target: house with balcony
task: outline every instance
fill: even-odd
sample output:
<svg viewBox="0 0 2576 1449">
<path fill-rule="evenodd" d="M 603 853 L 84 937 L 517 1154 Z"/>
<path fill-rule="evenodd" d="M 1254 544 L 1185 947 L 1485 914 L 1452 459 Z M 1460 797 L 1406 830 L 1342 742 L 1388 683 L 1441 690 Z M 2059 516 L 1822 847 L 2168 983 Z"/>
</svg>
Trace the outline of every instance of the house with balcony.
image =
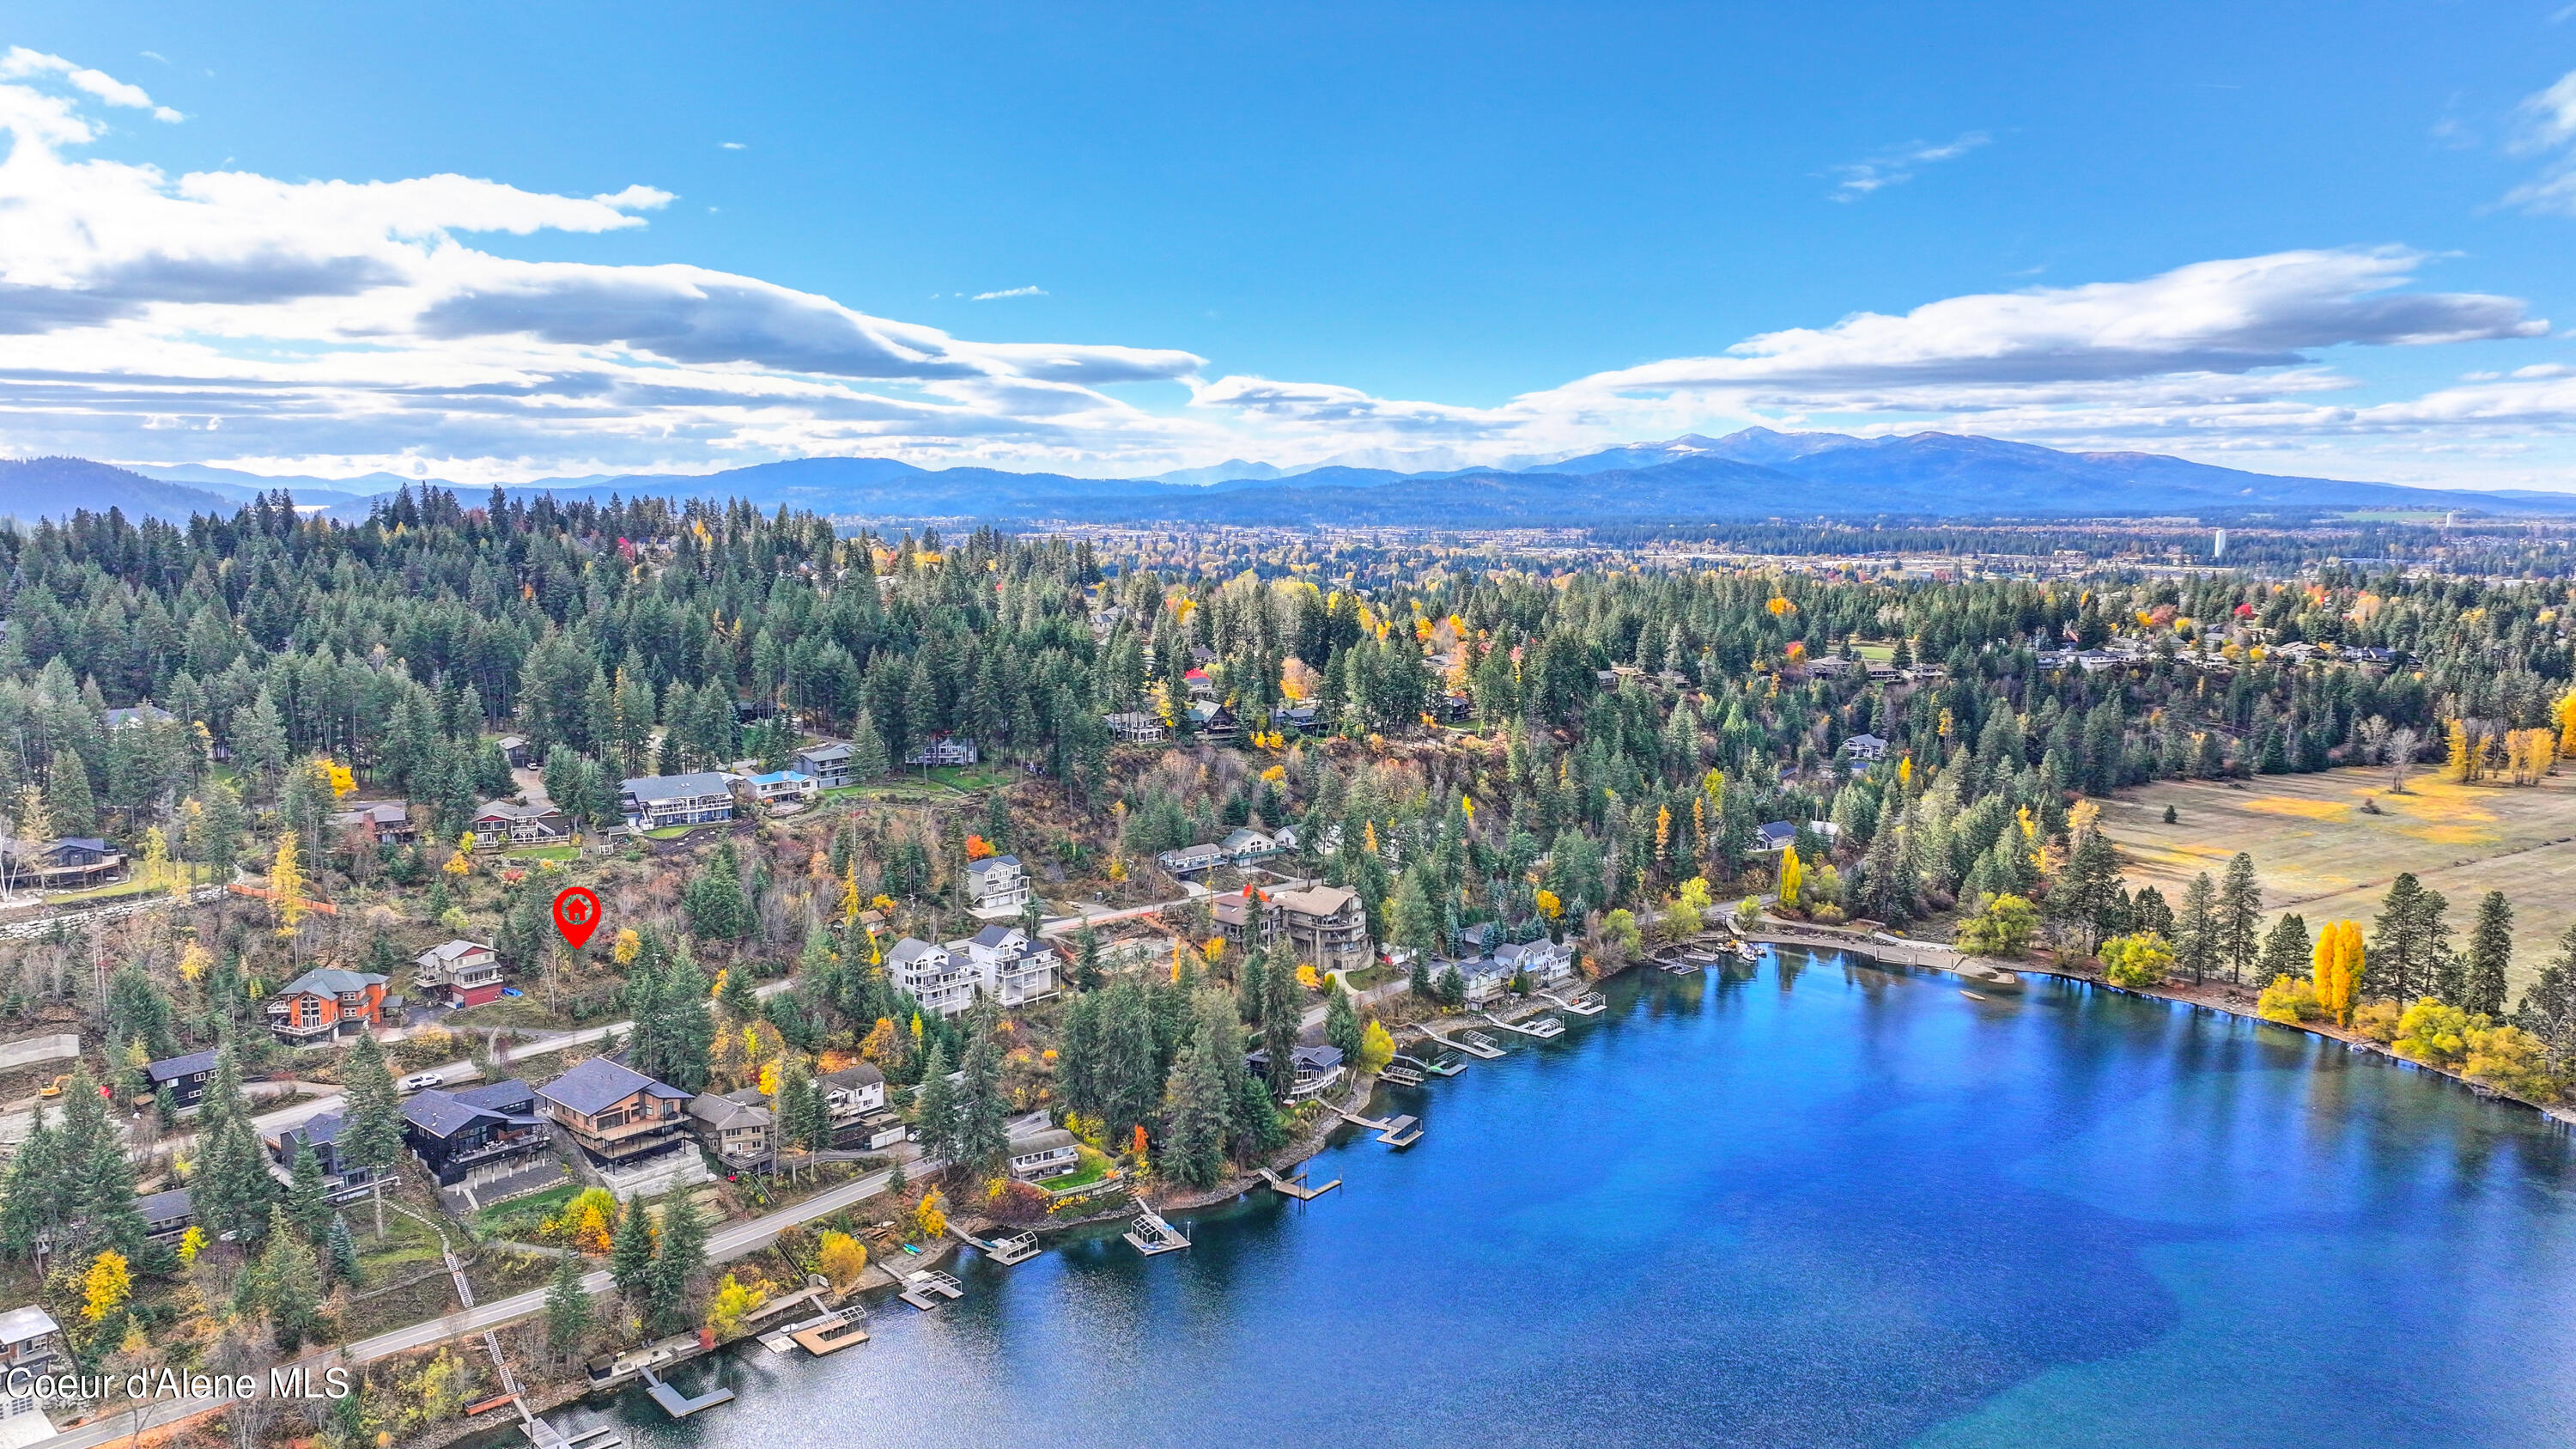
<svg viewBox="0 0 2576 1449">
<path fill-rule="evenodd" d="M 946 947 L 907 936 L 886 952 L 884 964 L 892 983 L 913 995 L 923 1008 L 951 1018 L 970 1007 L 981 982 L 971 963 L 960 959 Z"/>
<path fill-rule="evenodd" d="M 67 1363 L 61 1329 L 42 1307 L 30 1305 L 0 1313 L 0 1378 L 8 1382 L 8 1398 L 0 1401 L 0 1417 L 12 1418 L 37 1411 L 31 1383 L 27 1389 L 23 1408 L 15 1400 L 20 1386 L 33 1378 L 62 1370 Z"/>
<path fill-rule="evenodd" d="M 136 1207 L 145 1224 L 147 1239 L 156 1245 L 174 1246 L 197 1221 L 190 1189 L 183 1187 L 138 1197 Z"/>
<path fill-rule="evenodd" d="M 1001 854 L 970 862 L 965 869 L 965 885 L 970 908 L 978 911 L 999 910 L 1016 911 L 1026 904 L 1030 896 L 1026 873 L 1016 854 Z"/>
<path fill-rule="evenodd" d="M 1207 843 L 1158 852 L 1155 863 L 1166 873 L 1177 877 L 1212 869 L 1225 863 L 1227 856 L 1223 845 Z"/>
<path fill-rule="evenodd" d="M 1293 1069 L 1292 1100 L 1306 1098 L 1328 1090 L 1343 1078 L 1345 1070 L 1342 1051 L 1329 1045 L 1296 1045 L 1290 1053 Z M 1267 1079 L 1270 1061 L 1268 1048 L 1258 1048 L 1245 1055 L 1245 1066 L 1248 1073 Z"/>
<path fill-rule="evenodd" d="M 685 1107 L 692 1095 L 607 1058 L 596 1056 L 535 1089 L 553 1122 L 564 1130 L 594 1163 L 616 1167 L 685 1147 L 690 1123 Z"/>
<path fill-rule="evenodd" d="M 568 843 L 575 835 L 575 825 L 569 816 L 551 806 L 522 805 L 509 801 L 494 801 L 478 807 L 471 824 L 477 850 L 496 850 L 505 847 L 541 846 Z"/>
<path fill-rule="evenodd" d="M 704 1093 L 690 1100 L 688 1112 L 692 1127 L 702 1144 L 730 1169 L 742 1170 L 768 1167 L 772 1163 L 777 1144 L 776 1119 L 767 1096 L 754 1087 L 727 1093 Z"/>
<path fill-rule="evenodd" d="M 621 805 L 630 827 L 640 831 L 722 821 L 734 818 L 733 776 L 718 772 L 698 772 L 678 775 L 631 778 L 621 783 Z"/>
<path fill-rule="evenodd" d="M 1063 1175 L 1078 1168 L 1081 1161 L 1079 1143 L 1072 1132 L 1060 1128 L 1047 1127 L 1011 1135 L 1008 1144 L 1008 1170 L 1012 1177 L 1024 1181 L 1038 1181 Z"/>
<path fill-rule="evenodd" d="M 328 1111 L 263 1139 L 278 1167 L 291 1173 L 299 1153 L 309 1144 L 321 1168 L 325 1193 L 332 1202 L 343 1202 L 368 1194 L 378 1174 L 369 1166 L 346 1161 L 339 1142 L 348 1125 L 344 1113 Z"/>
<path fill-rule="evenodd" d="M 952 960 L 962 959 L 974 973 L 978 989 L 990 994 L 1003 1006 L 1010 1009 L 1057 994 L 1057 956 L 1017 927 L 989 926 L 972 938 L 947 944 Z"/>
<path fill-rule="evenodd" d="M 363 803 L 351 809 L 330 816 L 326 824 L 336 832 L 360 831 L 373 844 L 379 847 L 414 843 L 417 838 L 417 828 L 407 801 L 376 801 Z"/>
<path fill-rule="evenodd" d="M 908 766 L 925 767 L 959 767 L 976 765 L 979 759 L 978 746 L 971 737 L 942 735 L 924 741 L 905 757 L 903 763 Z"/>
<path fill-rule="evenodd" d="M 834 1147 L 881 1150 L 903 1140 L 906 1133 L 905 1123 L 888 1108 L 887 1085 L 882 1072 L 872 1064 L 862 1062 L 820 1077 L 832 1123 L 832 1140 Z"/>
<path fill-rule="evenodd" d="M 267 1025 L 276 1038 L 294 1046 L 332 1041 L 381 1026 L 387 977 L 337 968 L 322 968 L 307 972 L 273 994 L 264 1002 Z"/>
<path fill-rule="evenodd" d="M 1283 849 L 1272 835 L 1247 827 L 1234 829 L 1217 846 L 1233 864 L 1242 866 L 1277 855 Z"/>
<path fill-rule="evenodd" d="M 1129 744 L 1151 744 L 1169 740 L 1172 730 L 1154 713 L 1139 711 L 1128 711 L 1104 715 L 1104 722 L 1118 742 Z"/>
<path fill-rule="evenodd" d="M 1889 742 L 1873 734 L 1863 733 L 1848 737 L 1843 743 L 1842 750 L 1847 757 L 1856 762 L 1876 762 L 1884 759 L 1890 747 Z"/>
<path fill-rule="evenodd" d="M 405 1145 L 442 1186 L 503 1175 L 551 1152 L 551 1139 L 534 1090 L 523 1080 L 510 1079 L 459 1091 L 428 1089 L 409 1096 L 403 1103 Z"/>
<path fill-rule="evenodd" d="M 1319 972 L 1363 969 L 1373 963 L 1374 949 L 1368 930 L 1365 911 L 1356 892 L 1345 887 L 1317 886 L 1312 888 L 1270 892 L 1266 904 L 1266 937 L 1274 949 L 1284 945 L 1298 963 L 1314 965 Z"/>
<path fill-rule="evenodd" d="M 415 958 L 414 985 L 424 995 L 444 997 L 451 1006 L 460 1008 L 485 1004 L 502 997 L 504 972 L 493 946 L 459 939 L 430 948 Z"/>
<path fill-rule="evenodd" d="M 1571 980 L 1576 974 L 1572 947 L 1541 937 L 1532 941 L 1506 944 L 1493 949 L 1492 956 L 1508 972 L 1522 976 L 1534 989 L 1543 989 Z"/>
<path fill-rule="evenodd" d="M 49 890 L 84 889 L 123 880 L 128 870 L 128 857 L 102 838 L 73 837 L 32 844 L 16 841 L 0 843 L 8 858 L 8 874 L 17 886 Z"/>
<path fill-rule="evenodd" d="M 848 743 L 826 742 L 805 747 L 795 752 L 791 762 L 793 771 L 811 777 L 819 790 L 840 788 L 859 783 L 854 776 L 854 751 Z"/>
<path fill-rule="evenodd" d="M 798 770 L 782 770 L 748 777 L 745 783 L 755 801 L 764 807 L 774 810 L 798 808 L 811 803 L 819 796 L 821 787 L 816 777 Z"/>
</svg>

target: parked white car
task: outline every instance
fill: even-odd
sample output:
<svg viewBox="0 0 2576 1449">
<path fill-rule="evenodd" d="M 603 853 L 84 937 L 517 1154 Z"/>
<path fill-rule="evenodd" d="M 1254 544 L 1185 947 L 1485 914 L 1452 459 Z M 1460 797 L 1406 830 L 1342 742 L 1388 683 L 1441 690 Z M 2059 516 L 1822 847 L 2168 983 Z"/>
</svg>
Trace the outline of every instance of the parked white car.
<svg viewBox="0 0 2576 1449">
<path fill-rule="evenodd" d="M 435 1071 L 429 1071 L 410 1074 L 402 1078 L 398 1084 L 399 1090 L 405 1093 L 411 1093 L 442 1086 L 444 1081 L 443 1073 Z"/>
</svg>

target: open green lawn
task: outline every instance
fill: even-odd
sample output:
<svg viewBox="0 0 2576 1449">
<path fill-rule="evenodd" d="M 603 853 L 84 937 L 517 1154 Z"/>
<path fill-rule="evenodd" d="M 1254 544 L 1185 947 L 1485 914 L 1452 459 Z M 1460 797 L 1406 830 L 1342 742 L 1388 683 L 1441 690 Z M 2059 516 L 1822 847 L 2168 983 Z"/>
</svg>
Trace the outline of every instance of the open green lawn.
<svg viewBox="0 0 2576 1449">
<path fill-rule="evenodd" d="M 568 1180 L 562 1185 L 485 1208 L 476 1213 L 472 1221 L 479 1235 L 533 1241 L 541 1222 L 557 1213 L 581 1192 L 583 1184 L 576 1180 Z"/>
<path fill-rule="evenodd" d="M 1107 1177 L 1110 1170 L 1110 1160 L 1103 1154 L 1086 1146 L 1081 1149 L 1082 1165 L 1072 1172 L 1038 1182 L 1034 1185 L 1048 1192 L 1062 1192 L 1091 1185 Z"/>
<path fill-rule="evenodd" d="M 695 829 L 705 828 L 700 826 L 679 825 L 651 829 L 641 832 L 645 838 L 657 840 L 675 840 L 685 838 Z"/>
<path fill-rule="evenodd" d="M 510 859 L 564 862 L 578 862 L 581 850 L 574 845 L 521 847 L 509 850 L 507 854 Z"/>
<path fill-rule="evenodd" d="M 2154 885 L 2176 905 L 2194 875 L 2206 871 L 2215 879 L 2238 850 L 2250 854 L 2264 888 L 2268 918 L 2296 910 L 2314 931 L 2327 920 L 2350 918 L 2367 930 L 2394 875 L 2407 870 L 2449 899 L 2455 945 L 2464 945 L 2480 898 L 2489 890 L 2503 890 L 2516 911 L 2511 994 L 2516 1001 L 2576 918 L 2576 774 L 2551 777 L 2536 786 L 2460 785 L 2427 772 L 2414 776 L 2405 795 L 2389 795 L 2384 770 L 2344 769 L 2306 775 L 2257 776 L 2237 790 L 2217 781 L 2160 782 L 2103 802 L 2103 825 L 2119 848 L 2131 886 Z M 2168 804 L 2177 811 L 2175 824 L 2162 823 Z M 2382 813 L 2361 809 L 2367 799 Z"/>
<path fill-rule="evenodd" d="M 166 888 L 137 880 L 130 880 L 87 889 L 50 894 L 45 899 L 52 904 L 93 903 L 150 894 Z"/>
</svg>

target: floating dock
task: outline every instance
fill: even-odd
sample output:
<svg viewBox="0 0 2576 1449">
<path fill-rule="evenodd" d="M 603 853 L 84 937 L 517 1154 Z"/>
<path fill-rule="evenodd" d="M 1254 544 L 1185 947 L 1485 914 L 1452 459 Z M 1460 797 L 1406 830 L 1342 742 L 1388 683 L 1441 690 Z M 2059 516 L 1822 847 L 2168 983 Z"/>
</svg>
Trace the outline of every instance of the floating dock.
<svg viewBox="0 0 2576 1449">
<path fill-rule="evenodd" d="M 843 1348 L 868 1341 L 864 1312 L 842 1311 L 791 1329 L 787 1332 L 794 1343 L 816 1357 L 824 1356 Z"/>
<path fill-rule="evenodd" d="M 1139 1201 L 1139 1214 L 1132 1222 L 1130 1230 L 1123 1234 L 1124 1240 L 1141 1254 L 1149 1257 L 1190 1247 L 1190 1240 L 1175 1227 Z"/>
<path fill-rule="evenodd" d="M 1549 992 L 1536 993 L 1542 998 L 1570 1014 L 1586 1017 L 1601 1015 L 1606 1009 L 1606 999 L 1597 991 L 1586 990 L 1570 996 Z"/>
<path fill-rule="evenodd" d="M 917 1270 L 906 1277 L 898 1296 L 916 1309 L 927 1312 L 936 1307 L 938 1298 L 955 1300 L 963 1297 L 962 1286 L 958 1279 L 944 1272 Z"/>
<path fill-rule="evenodd" d="M 1425 1081 L 1425 1073 L 1423 1064 L 1403 1053 L 1397 1053 L 1378 1074 L 1381 1081 L 1404 1086 L 1419 1086 Z"/>
<path fill-rule="evenodd" d="M 679 1390 L 662 1380 L 653 1369 L 643 1369 L 641 1376 L 649 1396 L 674 1419 L 685 1418 L 735 1399 L 735 1390 L 720 1385 L 704 1394 L 693 1397 L 682 1394 Z"/>
<path fill-rule="evenodd" d="M 1566 1029 L 1561 1019 L 1546 1014 L 1527 1021 L 1517 1022 L 1509 1021 L 1489 1014 L 1489 1018 L 1497 1027 L 1542 1040 L 1554 1038 L 1563 1035 Z"/>
<path fill-rule="evenodd" d="M 987 1240 L 973 1235 L 951 1223 L 948 1228 L 949 1233 L 964 1243 L 977 1249 L 987 1258 L 1001 1266 L 1012 1266 L 1036 1256 L 1041 1249 L 1035 1232 L 1023 1232 L 1015 1235 Z"/>
<path fill-rule="evenodd" d="M 1376 1133 L 1380 1142 L 1391 1147 L 1400 1148 L 1412 1145 L 1422 1137 L 1422 1128 L 1418 1119 L 1409 1115 L 1402 1115 L 1386 1119 L 1373 1119 L 1350 1110 L 1336 1106 L 1332 1109 L 1344 1120 Z"/>
<path fill-rule="evenodd" d="M 1445 1034 L 1439 1029 L 1427 1023 L 1417 1023 L 1414 1028 L 1430 1040 L 1453 1051 L 1485 1059 L 1499 1058 L 1505 1053 L 1492 1039 L 1472 1030 L 1462 1030 L 1454 1037 Z"/>
<path fill-rule="evenodd" d="M 1309 1201 L 1342 1185 L 1341 1179 L 1337 1178 L 1320 1186 L 1309 1186 L 1306 1182 L 1307 1173 L 1302 1170 L 1293 1178 L 1284 1178 L 1270 1168 L 1257 1168 L 1258 1173 L 1274 1190 L 1301 1201 Z"/>
</svg>

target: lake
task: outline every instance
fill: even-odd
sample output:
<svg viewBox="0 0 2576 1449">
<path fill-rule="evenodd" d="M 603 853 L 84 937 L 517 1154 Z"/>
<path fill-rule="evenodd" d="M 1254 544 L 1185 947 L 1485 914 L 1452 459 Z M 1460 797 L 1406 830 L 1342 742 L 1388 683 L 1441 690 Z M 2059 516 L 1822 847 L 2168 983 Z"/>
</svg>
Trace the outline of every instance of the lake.
<svg viewBox="0 0 2576 1449">
<path fill-rule="evenodd" d="M 1345 1185 L 1303 1209 L 1268 1192 L 1193 1220 L 1194 1248 L 1146 1261 L 1112 1236 L 1074 1242 L 1010 1270 L 965 1259 L 966 1299 L 922 1315 L 896 1302 L 875 1308 L 872 1342 L 820 1361 L 738 1351 L 681 1380 L 733 1383 L 743 1399 L 674 1425 L 637 1394 L 555 1416 L 560 1425 L 621 1421 L 632 1444 L 723 1449 L 990 1446 L 1740 1445 L 1745 1446 L 2525 1446 L 2576 1442 L 2576 1256 L 2571 1139 L 2530 1110 L 2483 1099 L 2450 1081 L 2286 1029 L 2035 976 L 2021 995 L 1968 999 L 1952 977 L 1788 950 L 1718 977 L 1633 972 L 1609 986 L 1610 1010 L 1546 1045 L 1499 1033 L 1511 1055 L 1378 1101 L 1426 1120 L 1425 1140 L 1401 1153 L 1356 1136 L 1311 1161 L 1312 1181 Z"/>
</svg>

